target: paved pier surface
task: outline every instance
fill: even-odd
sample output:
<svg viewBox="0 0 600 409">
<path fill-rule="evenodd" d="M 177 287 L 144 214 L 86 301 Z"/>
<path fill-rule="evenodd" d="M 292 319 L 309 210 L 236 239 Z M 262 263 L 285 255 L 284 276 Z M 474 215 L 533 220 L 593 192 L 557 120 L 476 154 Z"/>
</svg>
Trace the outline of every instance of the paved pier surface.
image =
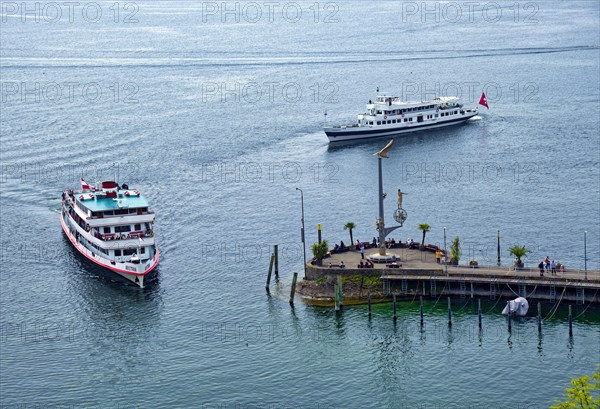
<svg viewBox="0 0 600 409">
<path fill-rule="evenodd" d="M 542 278 L 538 268 L 515 269 L 511 266 L 491 266 L 481 265 L 477 268 L 466 266 L 454 266 L 448 265 L 448 277 L 464 278 L 469 276 L 479 280 L 508 279 L 517 279 L 521 282 L 528 281 L 537 283 L 544 282 L 578 282 L 583 286 L 594 288 L 600 288 L 600 271 L 587 270 L 587 283 L 584 279 L 586 273 L 582 270 L 566 268 L 564 272 L 557 271 L 554 275 L 547 271 Z M 385 263 L 380 264 L 375 263 L 373 269 L 358 269 L 365 272 L 380 273 L 384 277 L 392 279 L 394 275 L 402 276 L 406 275 L 427 277 L 436 276 L 446 276 L 445 265 L 436 263 L 435 253 L 428 251 L 421 251 L 417 249 L 396 248 L 385 251 L 395 254 L 400 258 L 398 262 L 400 268 L 391 268 Z M 356 271 L 361 260 L 360 251 L 353 250 L 335 254 L 323 260 L 322 266 L 308 265 L 311 270 L 324 274 L 335 274 L 345 270 L 334 266 L 344 262 L 346 270 Z M 377 254 L 378 250 L 373 248 L 365 251 L 365 259 L 372 254 Z M 505 261 L 511 260 L 507 257 Z"/>
</svg>

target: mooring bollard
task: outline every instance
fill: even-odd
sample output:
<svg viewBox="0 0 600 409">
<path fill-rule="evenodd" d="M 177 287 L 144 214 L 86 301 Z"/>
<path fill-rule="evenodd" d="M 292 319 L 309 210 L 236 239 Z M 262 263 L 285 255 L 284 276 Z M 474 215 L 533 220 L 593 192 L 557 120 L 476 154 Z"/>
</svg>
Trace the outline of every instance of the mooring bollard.
<svg viewBox="0 0 600 409">
<path fill-rule="evenodd" d="M 568 319 L 569 327 L 569 336 L 571 336 L 573 335 L 572 320 L 572 307 L 573 306 L 569 305 Z"/>
<path fill-rule="evenodd" d="M 278 244 L 275 244 L 274 247 L 274 251 L 275 263 L 274 261 L 275 276 L 278 276 L 279 272 L 278 252 Z"/>
<path fill-rule="evenodd" d="M 449 296 L 448 299 L 448 324 L 450 328 L 452 325 L 452 317 L 451 304 L 451 300 Z"/>
<path fill-rule="evenodd" d="M 481 299 L 478 299 L 478 322 L 479 328 L 481 331 L 482 327 L 482 321 L 481 304 Z"/>
<path fill-rule="evenodd" d="M 274 254 L 272 254 L 270 260 L 270 262 L 268 272 L 266 285 L 266 289 L 268 290 L 270 285 L 271 280 L 271 276 L 274 263 Z"/>
<path fill-rule="evenodd" d="M 295 272 L 293 274 L 293 278 L 290 295 L 289 301 L 290 305 L 293 305 L 294 303 L 294 299 L 296 286 L 298 274 L 299 273 Z"/>
<path fill-rule="evenodd" d="M 420 296 L 420 323 L 422 327 L 424 322 L 423 313 L 423 296 Z"/>
<path fill-rule="evenodd" d="M 542 325 L 541 308 L 541 304 L 539 301 L 537 304 L 537 317 L 538 329 L 538 333 L 541 334 L 542 330 Z"/>
<path fill-rule="evenodd" d="M 393 298 L 393 321 L 396 322 L 397 318 L 396 300 L 396 296 L 394 293 Z"/>
<path fill-rule="evenodd" d="M 369 319 L 371 318 L 372 314 L 372 310 L 371 297 L 370 293 L 368 293 L 368 315 Z"/>
<path fill-rule="evenodd" d="M 510 302 L 508 301 L 507 300 L 508 318 L 508 331 L 511 332 L 512 328 L 512 314 L 510 310 Z"/>
</svg>

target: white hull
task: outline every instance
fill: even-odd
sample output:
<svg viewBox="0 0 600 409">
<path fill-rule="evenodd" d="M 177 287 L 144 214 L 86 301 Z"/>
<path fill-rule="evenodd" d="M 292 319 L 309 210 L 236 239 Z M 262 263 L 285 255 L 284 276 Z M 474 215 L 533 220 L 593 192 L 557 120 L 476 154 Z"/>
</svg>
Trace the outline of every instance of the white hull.
<svg viewBox="0 0 600 409">
<path fill-rule="evenodd" d="M 463 114 L 460 118 L 453 118 L 452 120 L 428 124 L 417 124 L 408 126 L 396 127 L 394 125 L 368 126 L 354 126 L 330 128 L 325 128 L 325 132 L 330 142 L 341 142 L 357 140 L 366 140 L 380 137 L 397 135 L 444 127 L 456 125 L 463 123 L 478 114 L 476 112 Z"/>
<path fill-rule="evenodd" d="M 142 288 L 146 286 L 151 281 L 152 273 L 158 264 L 160 258 L 160 254 L 157 248 L 153 259 L 145 260 L 137 264 L 129 262 L 124 262 L 114 261 L 104 257 L 97 253 L 92 251 L 79 241 L 73 233 L 72 229 L 76 230 L 79 234 L 89 240 L 91 236 L 76 226 L 70 219 L 63 209 L 61 212 L 61 225 L 64 232 L 78 252 L 92 262 L 113 272 Z"/>
</svg>

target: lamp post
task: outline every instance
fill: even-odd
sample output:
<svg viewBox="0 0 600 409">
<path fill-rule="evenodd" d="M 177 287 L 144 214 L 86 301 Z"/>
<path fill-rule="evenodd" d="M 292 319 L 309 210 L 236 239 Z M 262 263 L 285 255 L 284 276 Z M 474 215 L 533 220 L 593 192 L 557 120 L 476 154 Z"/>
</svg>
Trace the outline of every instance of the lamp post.
<svg viewBox="0 0 600 409">
<path fill-rule="evenodd" d="M 446 276 L 448 276 L 448 259 L 446 245 L 446 227 L 443 228 L 444 232 L 444 260 Z"/>
<path fill-rule="evenodd" d="M 303 193 L 302 189 L 298 188 L 295 189 L 301 192 L 301 221 L 302 225 L 301 230 L 301 238 L 303 245 L 303 249 L 304 269 L 304 277 L 306 280 L 306 251 L 305 234 L 304 213 L 303 197 Z"/>
<path fill-rule="evenodd" d="M 587 280 L 587 231 L 584 231 L 584 275 L 586 282 Z"/>
</svg>

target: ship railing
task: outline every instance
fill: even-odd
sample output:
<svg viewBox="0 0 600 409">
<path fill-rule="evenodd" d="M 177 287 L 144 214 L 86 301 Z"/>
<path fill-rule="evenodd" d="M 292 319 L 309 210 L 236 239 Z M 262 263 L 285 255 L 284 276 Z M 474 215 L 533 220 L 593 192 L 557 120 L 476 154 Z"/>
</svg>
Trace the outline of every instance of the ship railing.
<svg viewBox="0 0 600 409">
<path fill-rule="evenodd" d="M 95 237 L 103 241 L 131 240 L 135 239 L 146 238 L 150 238 L 155 236 L 152 230 L 144 232 L 139 231 L 127 233 L 107 233 L 103 234 L 98 232 L 94 232 L 94 237 Z"/>
</svg>

